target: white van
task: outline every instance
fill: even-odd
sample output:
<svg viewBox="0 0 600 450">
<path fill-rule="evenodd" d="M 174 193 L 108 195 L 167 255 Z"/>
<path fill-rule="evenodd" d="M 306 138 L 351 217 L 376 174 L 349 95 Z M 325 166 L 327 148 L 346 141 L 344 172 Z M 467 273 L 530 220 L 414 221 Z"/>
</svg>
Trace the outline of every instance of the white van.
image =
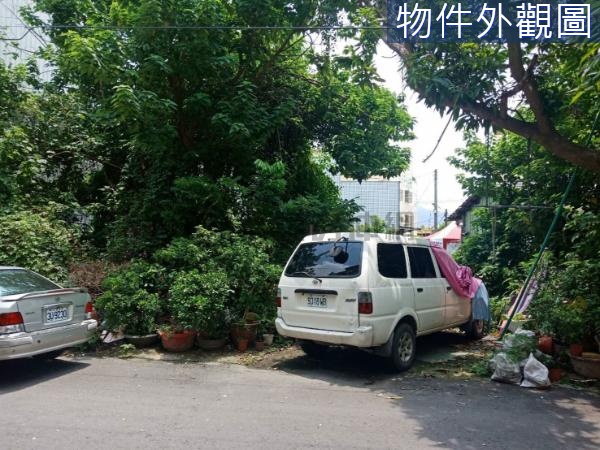
<svg viewBox="0 0 600 450">
<path fill-rule="evenodd" d="M 397 370 L 407 370 L 415 359 L 416 337 L 453 327 L 461 327 L 474 339 L 482 338 L 484 321 L 471 318 L 471 300 L 457 296 L 441 273 L 427 240 L 383 234 L 347 233 L 330 233 L 305 237 L 290 258 L 282 275 L 278 286 L 276 327 L 280 335 L 298 339 L 305 353 L 315 355 L 322 352 L 328 344 L 359 347 L 389 358 Z"/>
</svg>

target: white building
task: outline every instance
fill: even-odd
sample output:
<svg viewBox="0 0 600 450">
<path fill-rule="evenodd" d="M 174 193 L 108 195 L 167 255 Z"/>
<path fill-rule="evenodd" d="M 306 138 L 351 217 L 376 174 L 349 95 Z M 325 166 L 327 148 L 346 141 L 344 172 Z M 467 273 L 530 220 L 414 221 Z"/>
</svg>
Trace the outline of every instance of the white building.
<svg viewBox="0 0 600 450">
<path fill-rule="evenodd" d="M 353 200 L 364 209 L 356 216 L 363 224 L 369 222 L 369 217 L 378 216 L 386 222 L 387 226 L 399 230 L 412 230 L 415 226 L 415 215 L 416 207 L 414 195 L 415 187 L 415 179 L 408 173 L 401 176 L 388 179 L 381 177 L 373 177 L 361 182 L 338 175 L 333 177 L 336 184 L 340 189 L 342 199 Z"/>
<path fill-rule="evenodd" d="M 23 62 L 42 46 L 46 44 L 46 39 L 39 29 L 30 29 L 21 18 L 20 13 L 21 8 L 32 5 L 32 0 L 0 0 L 0 56 L 6 64 L 10 65 L 19 62 Z"/>
</svg>

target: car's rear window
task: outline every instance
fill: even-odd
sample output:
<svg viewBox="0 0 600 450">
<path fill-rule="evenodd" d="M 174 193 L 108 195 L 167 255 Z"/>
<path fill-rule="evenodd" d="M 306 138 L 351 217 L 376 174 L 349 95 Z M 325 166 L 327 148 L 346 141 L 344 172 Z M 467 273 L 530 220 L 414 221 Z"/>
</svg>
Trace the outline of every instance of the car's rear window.
<svg viewBox="0 0 600 450">
<path fill-rule="evenodd" d="M 302 244 L 294 254 L 285 271 L 285 275 L 291 277 L 327 277 L 331 278 L 338 277 L 355 277 L 359 275 L 361 271 L 362 250 L 363 246 L 361 242 L 328 242 L 310 243 Z"/>
<path fill-rule="evenodd" d="M 34 273 L 27 270 L 19 269 L 5 269 L 0 271 L 0 296 L 16 295 L 31 292 L 44 291 L 56 289 L 61 287 Z"/>
</svg>

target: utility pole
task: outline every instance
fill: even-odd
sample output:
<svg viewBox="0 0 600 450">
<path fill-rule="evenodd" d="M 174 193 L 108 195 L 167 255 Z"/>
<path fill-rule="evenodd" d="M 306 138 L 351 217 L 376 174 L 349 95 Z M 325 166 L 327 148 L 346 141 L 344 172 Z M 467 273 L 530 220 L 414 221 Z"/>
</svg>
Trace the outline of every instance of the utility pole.
<svg viewBox="0 0 600 450">
<path fill-rule="evenodd" d="M 434 209 L 434 230 L 437 230 L 438 226 L 438 172 L 436 168 L 434 171 L 434 201 L 433 205 Z"/>
</svg>

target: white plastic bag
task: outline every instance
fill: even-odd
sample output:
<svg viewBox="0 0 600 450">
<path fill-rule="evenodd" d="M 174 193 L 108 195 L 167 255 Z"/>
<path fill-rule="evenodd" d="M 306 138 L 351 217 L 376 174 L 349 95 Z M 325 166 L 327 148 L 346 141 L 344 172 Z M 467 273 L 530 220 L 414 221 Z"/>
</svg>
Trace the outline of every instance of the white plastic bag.
<svg viewBox="0 0 600 450">
<path fill-rule="evenodd" d="M 523 387 L 544 388 L 549 386 L 550 382 L 548 376 L 548 369 L 540 362 L 536 359 L 531 352 L 524 367 L 524 378 L 520 386 Z"/>
<path fill-rule="evenodd" d="M 521 371 L 518 363 L 511 362 L 506 354 L 501 352 L 494 356 L 494 357 L 490 362 L 491 367 L 495 369 L 491 379 L 495 381 L 513 384 L 519 384 L 522 378 Z"/>
</svg>

